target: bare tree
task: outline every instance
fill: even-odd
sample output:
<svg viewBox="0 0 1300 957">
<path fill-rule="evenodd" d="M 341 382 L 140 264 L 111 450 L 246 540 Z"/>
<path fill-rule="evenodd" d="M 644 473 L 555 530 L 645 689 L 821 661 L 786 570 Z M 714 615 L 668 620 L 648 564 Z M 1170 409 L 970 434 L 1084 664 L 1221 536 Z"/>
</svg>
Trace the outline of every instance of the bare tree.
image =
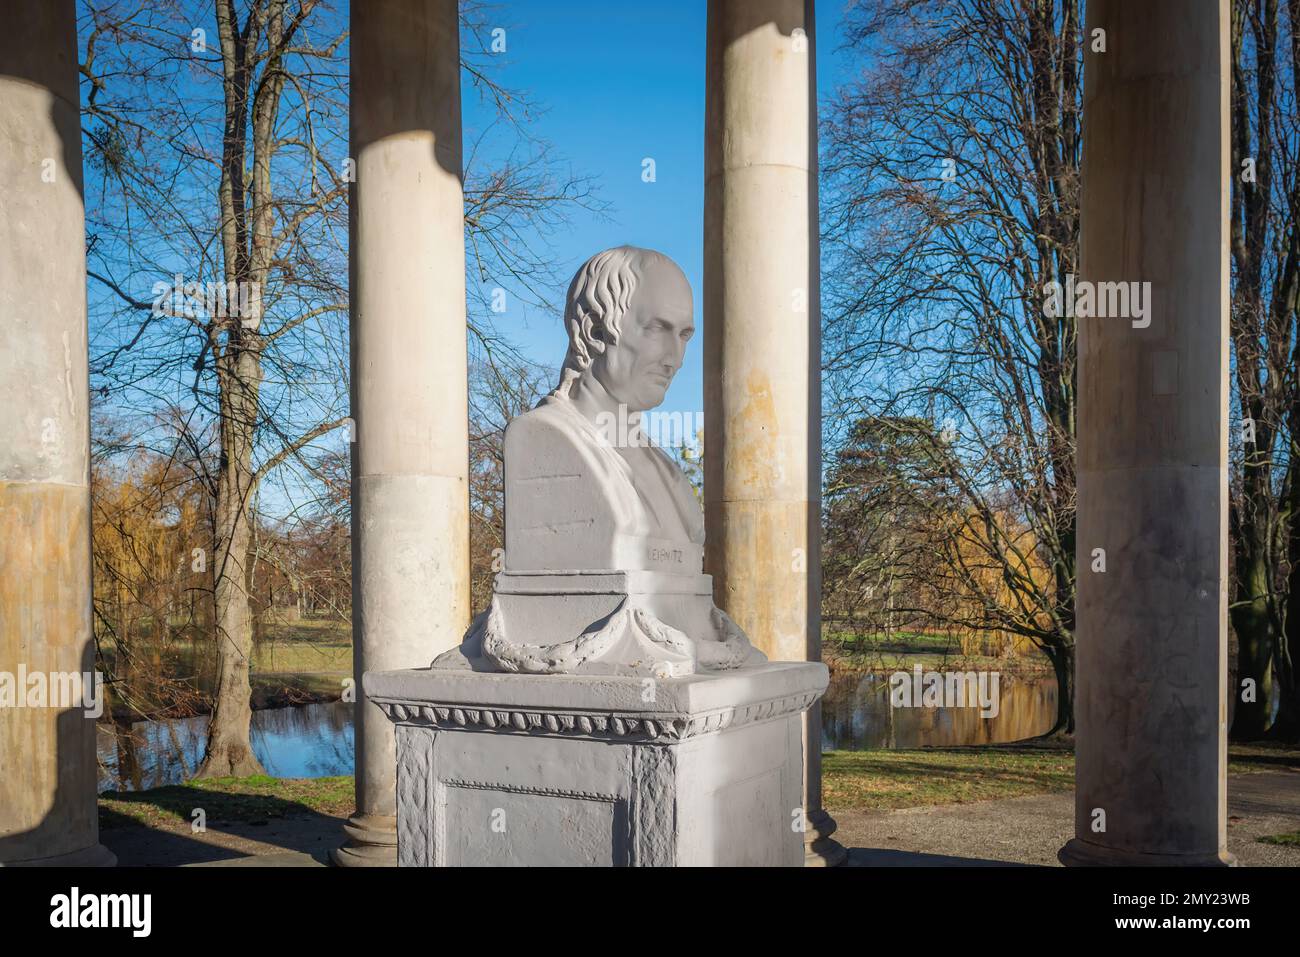
<svg viewBox="0 0 1300 957">
<path fill-rule="evenodd" d="M 846 44 L 867 66 L 831 98 L 823 132 L 823 240 L 827 255 L 824 359 L 828 389 L 827 449 L 844 443 L 851 424 L 865 417 L 895 424 L 896 440 L 917 444 L 938 435 L 946 452 L 912 477 L 933 487 L 916 501 L 945 501 L 949 512 L 929 526 L 936 553 L 972 601 L 950 609 L 914 594 L 910 603 L 938 621 L 1026 637 L 1049 657 L 1057 677 L 1059 708 L 1052 732 L 1072 730 L 1074 661 L 1076 320 L 1046 314 L 1043 287 L 1076 271 L 1081 107 L 1080 2 L 1067 0 L 859 0 L 845 15 Z"/>
<path fill-rule="evenodd" d="M 140 445 L 185 444 L 204 467 L 200 480 L 213 503 L 213 539 L 195 545 L 207 549 L 214 601 L 217 680 L 202 775 L 244 775 L 262 770 L 249 743 L 253 618 L 249 600 L 254 501 L 278 497 L 285 512 L 323 481 L 321 453 L 340 446 L 347 405 L 347 18 L 324 0 L 173 0 L 144 4 L 122 0 L 87 0 L 83 22 L 84 134 L 91 175 L 88 180 L 93 376 L 103 403 L 137 416 L 166 403 L 189 407 L 180 435 L 140 435 Z M 522 132 L 529 102 L 492 83 L 472 42 L 462 63 L 476 88 L 496 105 L 518 144 L 497 164 L 481 162 L 473 149 L 466 164 L 467 254 L 481 273 L 541 300 L 550 280 L 544 239 L 568 204 L 590 200 L 585 181 L 557 173 L 546 146 Z M 507 349 L 488 318 L 470 323 L 482 349 Z M 461 16 L 471 37 L 481 24 L 482 9 L 471 3 Z"/>
<path fill-rule="evenodd" d="M 1234 429 L 1231 518 L 1233 553 L 1232 622 L 1238 648 L 1233 737 L 1259 739 L 1270 727 L 1275 696 L 1281 695 L 1280 734 L 1300 735 L 1300 703 L 1289 637 L 1300 624 L 1288 610 L 1288 589 L 1294 607 L 1300 546 L 1297 542 L 1297 378 L 1296 310 L 1300 295 L 1300 178 L 1297 168 L 1300 127 L 1295 80 L 1300 73 L 1300 0 L 1274 0 L 1234 0 L 1231 35 L 1233 168 L 1231 240 L 1233 275 L 1231 330 L 1235 369 L 1234 392 L 1240 409 L 1241 429 Z"/>
</svg>

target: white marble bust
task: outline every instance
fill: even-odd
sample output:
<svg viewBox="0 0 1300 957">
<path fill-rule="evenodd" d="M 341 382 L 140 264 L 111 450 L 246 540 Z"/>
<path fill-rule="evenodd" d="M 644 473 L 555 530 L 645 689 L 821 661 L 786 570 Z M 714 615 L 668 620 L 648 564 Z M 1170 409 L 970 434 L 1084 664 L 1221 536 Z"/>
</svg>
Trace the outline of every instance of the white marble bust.
<svg viewBox="0 0 1300 957">
<path fill-rule="evenodd" d="M 646 674 L 668 677 L 765 661 L 731 620 L 712 604 L 710 577 L 702 574 L 704 517 L 689 482 L 675 463 L 640 432 L 640 414 L 661 404 L 695 331 L 691 290 L 682 270 L 662 253 L 625 245 L 595 255 L 579 269 L 569 288 L 564 318 L 570 341 L 559 385 L 533 409 L 510 422 L 505 437 L 505 571 L 498 577 L 491 607 L 475 621 L 460 649 L 440 657 L 435 666 L 544 673 Z"/>
<path fill-rule="evenodd" d="M 641 413 L 660 405 L 683 360 L 687 344 L 695 331 L 691 290 L 683 273 L 670 259 L 654 251 L 620 246 L 592 257 L 576 274 L 568 292 L 565 322 L 571 340 L 558 387 L 534 409 L 511 422 L 506 434 L 506 568 L 511 571 L 554 569 L 620 570 L 655 569 L 682 574 L 702 572 L 703 515 L 688 480 L 665 453 L 645 439 L 639 428 Z"/>
</svg>

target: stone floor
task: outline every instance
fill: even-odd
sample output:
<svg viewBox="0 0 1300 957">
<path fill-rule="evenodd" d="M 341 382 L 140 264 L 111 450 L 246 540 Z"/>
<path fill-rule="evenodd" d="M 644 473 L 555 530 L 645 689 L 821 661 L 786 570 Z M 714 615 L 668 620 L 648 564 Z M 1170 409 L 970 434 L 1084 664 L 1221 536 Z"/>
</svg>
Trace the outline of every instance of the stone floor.
<svg viewBox="0 0 1300 957">
<path fill-rule="evenodd" d="M 850 850 L 850 866 L 1003 866 L 1020 864 L 1057 866 L 1056 852 L 1073 834 L 1073 794 L 1057 793 L 985 802 L 887 811 L 831 810 L 839 825 L 836 837 Z M 261 825 L 237 824 L 210 826 L 205 834 L 193 834 L 184 823 L 172 829 L 132 826 L 105 828 L 100 840 L 118 856 L 120 866 L 325 866 L 329 850 L 340 843 L 344 818 L 314 813 L 287 817 Z M 1229 848 L 1244 866 L 1300 866 L 1300 849 L 1257 843 L 1256 837 L 1300 829 L 1300 771 L 1277 771 L 1232 776 L 1229 783 Z"/>
</svg>

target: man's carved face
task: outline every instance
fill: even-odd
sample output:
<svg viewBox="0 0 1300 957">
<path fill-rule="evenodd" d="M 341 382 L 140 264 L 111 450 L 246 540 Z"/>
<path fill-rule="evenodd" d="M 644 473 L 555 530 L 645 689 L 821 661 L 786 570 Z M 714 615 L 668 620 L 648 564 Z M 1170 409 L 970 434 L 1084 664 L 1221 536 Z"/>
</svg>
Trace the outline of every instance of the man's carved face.
<svg viewBox="0 0 1300 957">
<path fill-rule="evenodd" d="M 591 372 L 611 396 L 634 412 L 646 411 L 661 404 L 671 381 L 682 364 L 687 343 L 694 333 L 692 293 L 685 276 L 673 264 L 658 262 L 649 265 L 638 280 L 627 311 L 622 318 L 617 341 L 593 357 Z"/>
</svg>

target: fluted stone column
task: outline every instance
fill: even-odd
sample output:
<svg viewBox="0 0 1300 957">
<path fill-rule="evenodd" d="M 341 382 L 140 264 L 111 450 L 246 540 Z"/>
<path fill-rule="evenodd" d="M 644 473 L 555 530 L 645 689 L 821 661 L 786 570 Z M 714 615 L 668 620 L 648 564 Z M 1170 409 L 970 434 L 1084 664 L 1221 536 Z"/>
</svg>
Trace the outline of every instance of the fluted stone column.
<svg viewBox="0 0 1300 957">
<path fill-rule="evenodd" d="M 361 673 L 427 666 L 435 655 L 458 644 L 469 619 L 467 376 L 462 173 L 457 0 L 372 0 L 353 6 L 351 42 L 351 139 L 357 174 L 351 206 L 353 486 L 353 586 L 356 689 L 356 814 L 346 827 L 350 842 L 334 854 L 338 864 L 396 865 L 394 736 L 391 724 L 361 693 Z"/>
<path fill-rule="evenodd" d="M 0 671 L 50 674 L 93 672 L 85 243 L 75 7 L 72 0 L 57 0 L 36 4 L 0 0 L 0 201 L 0 497 Z M 0 707 L 0 864 L 112 865 L 116 859 L 98 841 L 94 720 L 83 707 L 55 707 L 48 697 L 44 707 Z"/>
<path fill-rule="evenodd" d="M 708 5 L 704 297 L 706 570 L 714 576 L 715 600 L 772 660 L 820 660 L 820 343 L 816 118 L 812 0 L 711 0 Z M 836 825 L 821 807 L 821 723 L 819 703 L 805 717 L 805 806 L 809 863 L 839 863 L 845 852 L 830 836 Z"/>
<path fill-rule="evenodd" d="M 1149 326 L 1137 327 L 1127 318 L 1081 318 L 1079 331 L 1076 837 L 1060 853 L 1065 864 L 1226 864 L 1226 765 L 1228 238 L 1229 13 L 1227 0 L 1088 0 L 1088 40 L 1104 29 L 1106 52 L 1087 52 L 1085 75 L 1081 280 L 1151 282 Z"/>
</svg>

